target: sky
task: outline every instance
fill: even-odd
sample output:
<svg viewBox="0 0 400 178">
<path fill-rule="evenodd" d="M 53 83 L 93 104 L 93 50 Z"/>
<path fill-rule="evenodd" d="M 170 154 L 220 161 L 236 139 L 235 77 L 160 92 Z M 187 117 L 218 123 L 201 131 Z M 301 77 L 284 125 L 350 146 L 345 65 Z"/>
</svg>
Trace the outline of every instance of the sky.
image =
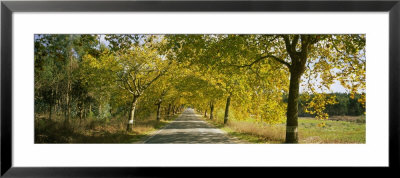
<svg viewBox="0 0 400 178">
<path fill-rule="evenodd" d="M 348 93 L 348 91 L 341 85 L 339 81 L 335 81 L 335 83 L 331 85 L 331 88 L 330 88 L 333 93 Z M 302 93 L 308 90 L 306 87 L 300 86 L 300 93 Z M 304 81 L 306 80 L 302 80 Z M 302 82 L 304 83 L 306 82 Z"/>
<path fill-rule="evenodd" d="M 331 86 L 332 91 L 335 92 L 343 93 L 348 92 L 340 83 L 341 82 L 337 81 Z"/>
</svg>

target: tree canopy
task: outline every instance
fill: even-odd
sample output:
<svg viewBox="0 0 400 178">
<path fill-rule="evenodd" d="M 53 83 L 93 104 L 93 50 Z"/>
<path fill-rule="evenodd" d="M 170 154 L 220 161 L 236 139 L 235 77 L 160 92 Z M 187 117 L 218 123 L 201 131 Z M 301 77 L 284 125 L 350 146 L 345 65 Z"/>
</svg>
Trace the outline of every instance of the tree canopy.
<svg viewBox="0 0 400 178">
<path fill-rule="evenodd" d="M 156 113 L 157 120 L 160 120 L 162 111 L 168 116 L 183 107 L 192 107 L 209 115 L 210 119 L 218 119 L 214 113 L 218 110 L 224 111 L 224 124 L 231 119 L 249 119 L 270 124 L 286 123 L 286 143 L 298 143 L 298 117 L 299 113 L 312 115 L 321 120 L 327 119 L 331 113 L 339 113 L 338 109 L 328 112 L 341 103 L 356 100 L 365 110 L 366 72 L 365 44 L 366 38 L 364 34 L 339 34 L 335 35 L 321 34 L 255 34 L 251 35 L 237 34 L 192 34 L 162 35 L 35 35 L 35 113 L 47 113 L 50 120 L 53 113 L 63 113 L 66 125 L 71 118 L 85 119 L 92 116 L 101 119 L 111 119 L 116 116 L 126 117 L 127 131 L 133 131 L 136 119 L 145 119 L 152 113 Z M 337 81 L 347 90 L 350 100 L 341 95 L 333 94 L 332 86 Z M 304 92 L 300 94 L 300 86 Z"/>
</svg>

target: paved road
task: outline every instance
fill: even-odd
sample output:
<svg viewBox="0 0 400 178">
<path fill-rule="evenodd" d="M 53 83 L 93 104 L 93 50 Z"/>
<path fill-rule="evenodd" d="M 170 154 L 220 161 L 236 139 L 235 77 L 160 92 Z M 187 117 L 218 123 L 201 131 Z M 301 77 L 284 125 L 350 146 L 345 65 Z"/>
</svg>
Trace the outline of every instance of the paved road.
<svg viewBox="0 0 400 178">
<path fill-rule="evenodd" d="M 181 115 L 169 124 L 163 129 L 159 131 L 145 141 L 144 143 L 213 143 L 239 143 L 237 139 L 231 138 L 223 131 L 214 127 L 202 120 L 200 115 L 195 114 L 194 109 L 186 109 Z"/>
</svg>

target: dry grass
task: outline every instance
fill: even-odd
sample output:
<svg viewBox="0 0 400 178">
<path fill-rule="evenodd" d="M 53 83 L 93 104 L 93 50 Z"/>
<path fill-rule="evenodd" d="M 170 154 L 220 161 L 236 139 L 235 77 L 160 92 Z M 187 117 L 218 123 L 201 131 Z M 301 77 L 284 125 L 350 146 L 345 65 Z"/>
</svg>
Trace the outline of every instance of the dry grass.
<svg viewBox="0 0 400 178">
<path fill-rule="evenodd" d="M 346 121 L 327 120 L 324 127 L 317 126 L 324 121 L 322 121 L 311 118 L 299 118 L 299 143 L 315 144 L 324 143 L 366 143 L 366 130 L 365 117 L 347 117 Z M 231 135 L 248 142 L 253 143 L 284 143 L 285 139 L 286 129 L 285 124 L 270 125 L 265 123 L 260 123 L 248 121 L 240 121 L 230 120 L 224 127 L 222 119 L 212 120 L 204 119 L 219 128 L 223 129 Z"/>
<path fill-rule="evenodd" d="M 218 118 L 211 120 L 203 117 L 203 119 L 217 127 L 225 131 L 230 135 L 238 138 L 246 142 L 255 143 L 279 143 L 284 142 L 285 136 L 285 131 L 280 126 L 274 125 L 269 125 L 264 123 L 260 123 L 245 121 L 241 121 L 229 120 L 225 126 L 223 123 L 223 119 Z"/>
<path fill-rule="evenodd" d="M 249 122 L 232 121 L 228 122 L 227 127 L 232 130 L 231 133 L 236 137 L 241 134 L 244 136 L 241 136 L 245 138 L 249 141 L 255 143 L 279 143 L 284 142 L 285 138 L 285 130 L 282 130 L 281 126 L 267 125 L 260 125 L 255 123 Z"/>
<path fill-rule="evenodd" d="M 69 123 L 65 124 L 63 119 L 55 117 L 51 120 L 41 117 L 35 117 L 35 143 L 134 143 L 139 141 L 153 131 L 167 124 L 171 120 L 177 117 L 176 116 L 165 118 L 160 121 L 157 121 L 154 116 L 148 118 L 137 120 L 132 132 L 126 132 L 126 118 L 115 118 L 106 120 L 94 119 L 93 118 L 80 121 L 79 119 L 71 119 Z"/>
<path fill-rule="evenodd" d="M 361 123 L 365 123 L 366 119 L 366 117 L 364 116 L 332 116 L 328 118 L 330 119 L 328 120 L 337 121 L 345 121 L 352 122 Z"/>
</svg>

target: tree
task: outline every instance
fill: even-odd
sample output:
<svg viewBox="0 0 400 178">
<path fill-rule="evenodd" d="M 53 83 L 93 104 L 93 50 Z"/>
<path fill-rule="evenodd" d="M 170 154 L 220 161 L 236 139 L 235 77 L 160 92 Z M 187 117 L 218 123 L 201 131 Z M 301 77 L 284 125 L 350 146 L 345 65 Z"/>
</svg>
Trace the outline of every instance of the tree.
<svg viewBox="0 0 400 178">
<path fill-rule="evenodd" d="M 131 110 L 127 127 L 128 131 L 132 130 L 135 120 L 134 118 L 136 105 L 139 98 L 147 88 L 163 75 L 166 73 L 170 64 L 169 60 L 164 60 L 157 51 L 150 45 L 156 45 L 150 40 L 149 42 L 142 45 L 135 46 L 131 47 L 134 49 L 123 50 L 117 52 L 115 57 L 117 62 L 117 68 L 116 70 L 119 84 L 118 84 L 120 88 L 125 90 L 129 92 L 132 97 L 131 106 Z"/>
<path fill-rule="evenodd" d="M 273 35 L 269 36 L 260 36 L 260 41 L 264 41 L 265 50 L 258 58 L 245 66 L 249 67 L 261 61 L 268 59 L 274 60 L 287 67 L 290 74 L 290 80 L 287 112 L 286 143 L 298 143 L 298 113 L 299 89 L 303 73 L 308 69 L 308 77 L 312 77 L 318 75 L 323 80 L 320 84 L 320 88 L 324 87 L 329 89 L 331 84 L 336 80 L 340 81 L 344 87 L 350 89 L 353 94 L 359 89 L 365 88 L 365 53 L 364 49 L 365 45 L 365 35 Z M 324 105 L 331 101 L 324 100 L 320 100 Z M 312 88 L 311 83 L 308 88 Z M 316 92 L 313 88 L 311 92 Z"/>
</svg>

